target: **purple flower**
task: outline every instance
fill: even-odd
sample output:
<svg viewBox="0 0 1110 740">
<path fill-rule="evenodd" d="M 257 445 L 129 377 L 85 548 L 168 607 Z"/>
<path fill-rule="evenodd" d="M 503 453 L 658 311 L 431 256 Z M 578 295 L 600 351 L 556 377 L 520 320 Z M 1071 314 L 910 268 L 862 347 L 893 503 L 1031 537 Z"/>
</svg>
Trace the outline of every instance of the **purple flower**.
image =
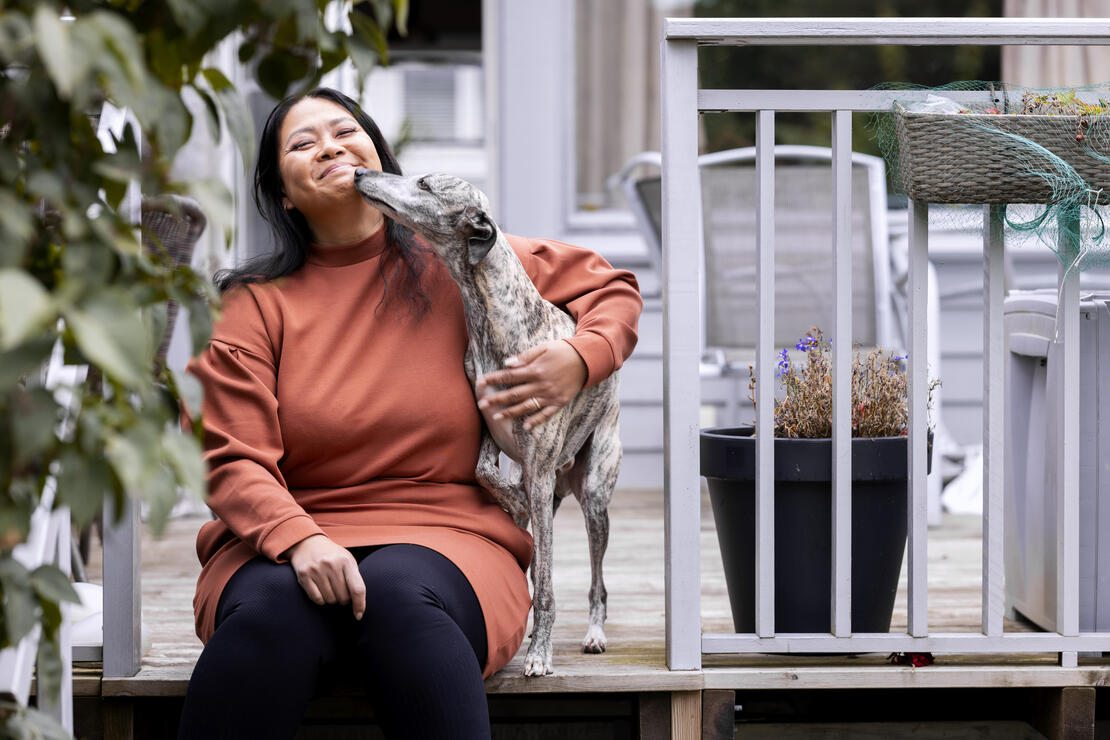
<svg viewBox="0 0 1110 740">
<path fill-rule="evenodd" d="M 790 363 L 787 349 L 784 348 L 779 354 L 778 370 L 776 373 L 776 377 L 780 376 L 788 370 Z"/>
</svg>

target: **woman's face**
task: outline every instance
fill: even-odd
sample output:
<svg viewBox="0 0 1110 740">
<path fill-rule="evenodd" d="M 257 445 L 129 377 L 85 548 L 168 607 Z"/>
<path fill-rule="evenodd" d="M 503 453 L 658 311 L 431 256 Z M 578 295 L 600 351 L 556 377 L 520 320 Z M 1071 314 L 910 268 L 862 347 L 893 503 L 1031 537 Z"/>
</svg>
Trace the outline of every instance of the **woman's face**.
<svg viewBox="0 0 1110 740">
<path fill-rule="evenodd" d="M 381 171 L 381 163 L 375 147 L 368 134 L 345 108 L 327 99 L 310 97 L 297 102 L 287 113 L 279 133 L 278 167 L 283 186 L 283 204 L 287 209 L 294 208 L 301 212 L 309 222 L 353 198 L 363 202 L 354 187 L 354 171 L 358 167 Z"/>
</svg>

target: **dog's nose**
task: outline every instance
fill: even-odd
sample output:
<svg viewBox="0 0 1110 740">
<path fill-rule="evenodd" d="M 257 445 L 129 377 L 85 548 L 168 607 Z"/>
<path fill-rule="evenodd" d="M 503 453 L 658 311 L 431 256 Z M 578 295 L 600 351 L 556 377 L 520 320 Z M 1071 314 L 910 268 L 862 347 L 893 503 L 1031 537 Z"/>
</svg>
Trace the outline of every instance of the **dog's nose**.
<svg viewBox="0 0 1110 740">
<path fill-rule="evenodd" d="M 361 177 L 368 171 L 364 168 L 357 168 L 354 173 L 355 178 Z"/>
</svg>

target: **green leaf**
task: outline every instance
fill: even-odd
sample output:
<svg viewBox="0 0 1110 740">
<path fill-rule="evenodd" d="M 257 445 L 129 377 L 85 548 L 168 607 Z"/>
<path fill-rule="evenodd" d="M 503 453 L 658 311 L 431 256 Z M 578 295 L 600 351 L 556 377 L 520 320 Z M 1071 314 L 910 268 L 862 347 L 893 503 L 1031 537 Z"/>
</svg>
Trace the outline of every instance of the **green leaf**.
<svg viewBox="0 0 1110 740">
<path fill-rule="evenodd" d="M 203 401 L 203 387 L 198 379 L 190 373 L 180 373 L 170 369 L 169 372 L 174 390 L 184 403 L 185 411 L 190 415 L 195 415 L 201 412 Z M 194 348 L 198 351 L 203 348 Z"/>
<path fill-rule="evenodd" d="M 26 376 L 39 370 L 48 359 L 54 346 L 55 337 L 51 334 L 47 336 L 36 336 L 10 350 L 0 352 L 0 392 L 7 391 L 17 384 Z"/>
<path fill-rule="evenodd" d="M 0 350 L 6 351 L 14 348 L 33 332 L 44 326 L 54 314 L 53 305 L 50 296 L 38 281 L 22 270 L 11 268 L 0 269 Z"/>
<path fill-rule="evenodd" d="M 107 48 L 115 58 L 124 72 L 131 89 L 141 95 L 147 84 L 147 73 L 143 62 L 144 56 L 141 43 L 133 25 L 115 13 L 104 11 L 96 11 L 82 20 L 98 31 L 102 39 L 103 46 Z"/>
<path fill-rule="evenodd" d="M 60 469 L 57 479 L 57 494 L 61 502 L 69 507 L 74 526 L 82 527 L 92 521 L 102 507 L 106 493 L 116 488 L 116 480 L 109 465 L 102 457 L 87 455 L 73 448 L 65 448 L 59 456 Z"/>
<path fill-rule="evenodd" d="M 64 101 L 69 99 L 79 78 L 84 74 L 87 61 L 81 58 L 70 37 L 70 31 L 60 19 L 56 9 L 48 5 L 41 5 L 34 11 L 33 22 L 36 44 L 41 58 L 60 96 Z"/>
<path fill-rule="evenodd" d="M 33 707 L 24 707 L 14 702 L 0 701 L 0 733 L 0 737 L 16 740 L 72 740 L 72 736 L 55 720 Z"/>
<path fill-rule="evenodd" d="M 267 54 L 259 61 L 256 71 L 258 82 L 265 92 L 275 99 L 280 99 L 284 98 L 291 84 L 304 78 L 309 73 L 309 63 L 304 57 L 285 51 L 276 50 Z"/>
<path fill-rule="evenodd" d="M 376 52 L 383 65 L 389 65 L 389 56 L 386 36 L 381 25 L 365 14 L 352 12 L 350 16 L 353 28 L 357 36 L 369 44 Z"/>
<path fill-rule="evenodd" d="M 186 184 L 189 190 L 188 194 L 198 202 L 201 210 L 208 219 L 209 226 L 214 232 L 222 236 L 226 244 L 230 246 L 235 221 L 234 200 L 226 185 L 218 179 L 210 178 L 193 180 Z"/>
<path fill-rule="evenodd" d="M 201 297 L 197 297 L 188 303 L 190 335 L 194 353 L 199 354 L 208 344 L 211 335 L 212 323 L 211 309 L 207 301 Z"/>
<path fill-rule="evenodd" d="M 153 355 L 146 341 L 146 333 L 142 325 L 137 309 L 127 295 L 118 290 L 105 290 L 94 294 L 78 306 L 65 311 L 65 317 L 74 338 L 82 353 L 115 381 L 129 387 L 142 386 L 149 382 Z"/>
<path fill-rule="evenodd" d="M 211 94 L 200 86 L 194 85 L 193 88 L 204 104 L 205 116 L 208 126 L 208 130 L 210 138 L 213 143 L 221 141 L 221 129 L 219 113 L 215 100 Z"/>
<path fill-rule="evenodd" d="M 36 602 L 30 586 L 29 575 L 25 567 L 9 555 L 0 557 L 0 585 L 3 591 L 3 611 L 5 634 L 0 637 L 0 647 L 8 647 L 16 644 L 33 628 L 35 621 Z"/>
<path fill-rule="evenodd" d="M 26 203 L 12 194 L 9 189 L 0 189 L 0 239 L 4 245 L 0 252 L 0 265 L 12 267 L 21 263 L 34 233 L 34 225 Z"/>
<path fill-rule="evenodd" d="M 167 427 L 163 435 L 163 446 L 168 460 L 176 473 L 179 484 L 185 488 L 186 493 L 199 500 L 203 500 L 207 490 L 206 483 L 207 471 L 201 446 L 193 437 L 185 435 L 177 427 Z"/>
<path fill-rule="evenodd" d="M 51 393 L 40 387 L 17 392 L 11 398 L 14 463 L 18 468 L 39 458 L 56 442 L 55 429 L 59 419 L 59 408 Z"/>
<path fill-rule="evenodd" d="M 392 0 L 371 0 L 371 4 L 374 10 L 374 15 L 379 27 L 388 29 L 393 21 L 393 5 Z"/>
<path fill-rule="evenodd" d="M 202 70 L 202 75 L 210 86 L 224 113 L 224 119 L 241 154 L 244 170 L 248 171 L 252 168 L 255 145 L 255 136 L 253 119 L 245 102 L 231 83 L 220 70 L 211 67 Z"/>
<path fill-rule="evenodd" d="M 43 695 L 57 699 L 62 682 L 63 666 L 58 646 L 53 639 L 39 639 L 36 663 L 36 675 Z"/>
<path fill-rule="evenodd" d="M 409 13 L 409 0 L 393 0 L 394 5 L 395 23 L 396 28 L 401 36 L 407 36 L 407 25 Z"/>
<path fill-rule="evenodd" d="M 377 65 L 378 61 L 378 55 L 367 42 L 357 36 L 352 35 L 346 38 L 346 53 L 354 64 L 358 79 L 358 89 L 362 89 L 367 78 Z"/>
<path fill-rule="evenodd" d="M 30 575 L 31 586 L 40 598 L 48 599 L 56 603 L 64 602 L 75 603 L 80 603 L 80 599 L 70 582 L 69 577 L 54 565 L 45 564 L 36 568 Z"/>
<path fill-rule="evenodd" d="M 209 20 L 207 9 L 204 5 L 198 3 L 194 0 L 167 0 L 167 4 L 177 23 L 190 36 L 195 36 L 203 29 Z"/>
</svg>

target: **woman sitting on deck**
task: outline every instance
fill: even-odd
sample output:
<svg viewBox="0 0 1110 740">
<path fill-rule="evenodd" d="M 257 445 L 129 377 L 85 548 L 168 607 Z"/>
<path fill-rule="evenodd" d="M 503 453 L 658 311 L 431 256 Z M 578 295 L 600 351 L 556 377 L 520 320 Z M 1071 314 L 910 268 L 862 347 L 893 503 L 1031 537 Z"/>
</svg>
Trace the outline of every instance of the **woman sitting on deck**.
<svg viewBox="0 0 1110 740">
<path fill-rule="evenodd" d="M 474 480 L 483 423 L 462 364 L 468 340 L 460 295 L 444 266 L 412 234 L 374 209 L 354 190 L 353 173 L 359 167 L 401 172 L 377 126 L 353 100 L 333 90 L 321 89 L 283 101 L 273 110 L 263 132 L 255 175 L 255 199 L 278 241 L 274 255 L 223 276 L 224 310 L 208 348 L 190 366 L 206 390 L 203 410 L 211 508 L 219 518 L 203 527 L 196 542 L 202 568 L 194 602 L 197 633 L 205 644 L 189 685 L 180 728 L 181 738 L 292 738 L 323 671 L 344 661 L 363 679 L 383 731 L 392 738 L 490 737 L 483 679 L 506 665 L 522 643 L 530 603 L 525 573 L 532 551 L 531 540 Z M 541 294 L 577 319 L 577 336 L 522 352 L 515 367 L 485 376 L 493 384 L 507 387 L 490 399 L 509 416 L 540 424 L 584 387 L 598 383 L 620 366 L 633 349 L 641 303 L 634 278 L 590 251 L 557 242 L 508 237 Z"/>
</svg>

